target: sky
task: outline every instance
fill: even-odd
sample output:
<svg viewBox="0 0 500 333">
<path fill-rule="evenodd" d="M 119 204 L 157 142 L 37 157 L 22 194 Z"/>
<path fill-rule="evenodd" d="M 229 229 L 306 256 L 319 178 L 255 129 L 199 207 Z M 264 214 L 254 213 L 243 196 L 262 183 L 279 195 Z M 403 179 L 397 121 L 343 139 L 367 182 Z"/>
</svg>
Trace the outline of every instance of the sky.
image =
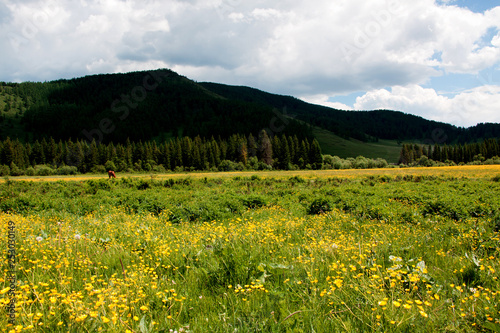
<svg viewBox="0 0 500 333">
<path fill-rule="evenodd" d="M 205 81 L 249 86 L 273 93 L 295 96 L 309 102 L 347 110 L 391 109 L 465 127 L 485 122 L 500 122 L 500 3 L 496 0 L 284 0 L 278 1 L 248 0 L 0 0 L 0 82 L 45 81 L 103 73 L 113 73 L 166 68 L 199 82 Z"/>
</svg>

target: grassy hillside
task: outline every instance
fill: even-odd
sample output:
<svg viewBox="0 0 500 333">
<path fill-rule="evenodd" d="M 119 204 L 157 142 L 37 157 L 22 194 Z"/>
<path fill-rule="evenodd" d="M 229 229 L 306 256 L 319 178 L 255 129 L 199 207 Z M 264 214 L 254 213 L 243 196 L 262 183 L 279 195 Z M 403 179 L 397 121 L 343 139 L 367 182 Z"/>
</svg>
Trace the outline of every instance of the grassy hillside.
<svg viewBox="0 0 500 333">
<path fill-rule="evenodd" d="M 313 134 L 319 142 L 323 154 L 327 154 L 344 158 L 362 156 L 369 158 L 383 158 L 389 163 L 397 163 L 400 155 L 401 147 L 396 140 L 380 140 L 377 142 L 364 142 L 354 139 L 344 139 L 327 130 L 317 127 L 313 127 Z"/>
</svg>

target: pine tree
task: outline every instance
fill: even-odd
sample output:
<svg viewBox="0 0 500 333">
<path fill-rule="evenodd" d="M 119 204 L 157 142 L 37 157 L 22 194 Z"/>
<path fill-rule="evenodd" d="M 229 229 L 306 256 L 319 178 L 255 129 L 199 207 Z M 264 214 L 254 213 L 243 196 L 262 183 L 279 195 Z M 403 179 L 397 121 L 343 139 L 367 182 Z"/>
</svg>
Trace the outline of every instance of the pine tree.
<svg viewBox="0 0 500 333">
<path fill-rule="evenodd" d="M 283 158 L 282 153 L 282 148 L 281 141 L 277 135 L 275 135 L 272 139 L 271 141 L 273 154 L 273 164 L 276 168 L 281 169 L 282 167 L 281 163 Z"/>
<path fill-rule="evenodd" d="M 241 141 L 239 152 L 239 159 L 238 161 L 242 163 L 246 166 L 248 161 L 248 153 L 246 140 L 242 140 L 244 141 Z"/>
<path fill-rule="evenodd" d="M 410 149 L 410 145 L 404 143 L 401 151 L 399 160 L 399 164 L 403 164 L 407 165 L 411 163 L 412 161 L 412 153 Z"/>
<path fill-rule="evenodd" d="M 9 165 L 13 162 L 14 158 L 14 146 L 12 142 L 8 136 L 7 139 L 3 142 L 3 146 L 1 151 L 0 160 L 0 165 Z"/>
<path fill-rule="evenodd" d="M 299 165 L 299 160 L 301 157 L 301 146 L 299 142 L 298 137 L 295 135 L 294 134 L 293 141 L 294 151 L 293 162 L 295 165 Z"/>
<path fill-rule="evenodd" d="M 321 149 L 319 143 L 316 139 L 313 139 L 313 142 L 311 143 L 310 154 L 310 162 L 312 166 L 313 169 L 318 170 L 322 168 L 323 164 L 323 158 L 321 153 Z"/>
<path fill-rule="evenodd" d="M 259 134 L 259 157 L 261 161 L 268 165 L 272 165 L 273 160 L 272 159 L 273 153 L 273 149 L 272 144 L 266 131 L 262 130 Z"/>
<path fill-rule="evenodd" d="M 86 170 L 90 170 L 99 164 L 99 152 L 97 146 L 97 144 L 95 140 L 93 140 L 90 145 L 89 148 L 89 152 L 86 159 Z"/>
<path fill-rule="evenodd" d="M 248 137 L 247 142 L 248 157 L 250 158 L 251 157 L 257 156 L 257 145 L 254 138 L 251 133 Z"/>
<path fill-rule="evenodd" d="M 45 164 L 45 155 L 42 146 L 38 140 L 36 140 L 32 147 L 32 153 L 31 151 L 30 161 L 31 159 L 33 165 L 41 164 Z"/>
<path fill-rule="evenodd" d="M 291 158 L 289 143 L 285 135 L 282 135 L 281 142 L 281 169 L 285 170 L 289 170 L 292 159 Z"/>
</svg>

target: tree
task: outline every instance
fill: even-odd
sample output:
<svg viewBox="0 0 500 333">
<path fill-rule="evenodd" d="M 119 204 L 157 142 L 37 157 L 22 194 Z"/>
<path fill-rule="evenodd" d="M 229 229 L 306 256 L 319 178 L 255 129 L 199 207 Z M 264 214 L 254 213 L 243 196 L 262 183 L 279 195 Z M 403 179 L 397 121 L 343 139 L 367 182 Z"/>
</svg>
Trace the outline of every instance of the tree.
<svg viewBox="0 0 500 333">
<path fill-rule="evenodd" d="M 113 161 L 109 161 L 109 159 L 105 164 L 106 171 L 108 171 L 112 170 L 112 171 L 116 170 L 116 167 Z"/>
<path fill-rule="evenodd" d="M 261 130 L 259 134 L 259 156 L 261 161 L 268 165 L 272 165 L 273 160 L 272 159 L 273 153 L 272 144 L 266 131 L 265 130 Z"/>
<path fill-rule="evenodd" d="M 0 151 L 0 165 L 9 165 L 13 162 L 14 156 L 14 146 L 12 142 L 8 136 L 7 139 L 4 141 L 2 149 Z"/>
<path fill-rule="evenodd" d="M 403 164 L 407 165 L 411 163 L 412 161 L 412 153 L 410 149 L 410 146 L 412 145 L 404 144 L 403 145 L 402 149 L 400 153 L 399 164 Z"/>
<path fill-rule="evenodd" d="M 310 158 L 310 162 L 312 166 L 313 169 L 318 170 L 322 168 L 323 162 L 323 158 L 321 153 L 321 149 L 319 143 L 315 138 L 311 144 L 311 146 L 309 154 Z"/>
<path fill-rule="evenodd" d="M 30 159 L 32 165 L 41 164 L 45 164 L 45 156 L 42 145 L 40 144 L 38 140 L 36 140 L 32 147 L 32 149 Z"/>
<path fill-rule="evenodd" d="M 257 145 L 253 136 L 251 133 L 248 137 L 247 142 L 247 146 L 248 156 L 251 157 L 257 156 Z"/>
</svg>

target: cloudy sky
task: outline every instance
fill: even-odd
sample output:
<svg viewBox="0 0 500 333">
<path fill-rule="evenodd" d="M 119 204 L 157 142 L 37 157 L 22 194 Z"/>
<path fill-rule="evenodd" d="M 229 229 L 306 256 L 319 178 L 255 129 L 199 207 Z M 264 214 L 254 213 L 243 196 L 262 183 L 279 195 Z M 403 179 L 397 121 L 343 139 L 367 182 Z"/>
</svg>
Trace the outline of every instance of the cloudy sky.
<svg viewBox="0 0 500 333">
<path fill-rule="evenodd" d="M 255 87 L 270 92 L 295 96 L 310 102 L 348 110 L 394 109 L 461 126 L 470 126 L 482 122 L 500 122 L 500 6 L 496 0 L 280 0 L 49 0 L 0 0 L 0 81 L 44 81 L 102 73 L 168 68 L 197 81 L 208 81 Z"/>
</svg>

